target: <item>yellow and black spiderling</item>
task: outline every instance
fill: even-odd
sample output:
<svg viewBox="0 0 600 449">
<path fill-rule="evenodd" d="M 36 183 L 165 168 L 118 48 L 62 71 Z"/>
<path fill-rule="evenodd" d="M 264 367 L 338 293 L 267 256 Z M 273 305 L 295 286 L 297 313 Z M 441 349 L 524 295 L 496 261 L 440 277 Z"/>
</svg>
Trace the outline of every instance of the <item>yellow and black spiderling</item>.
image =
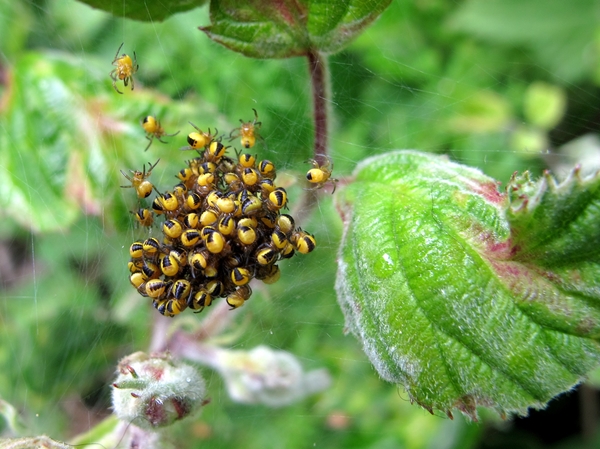
<svg viewBox="0 0 600 449">
<path fill-rule="evenodd" d="M 130 282 L 134 288 L 138 288 L 148 279 L 146 279 L 144 274 L 140 272 L 135 272 L 130 275 Z"/>
<path fill-rule="evenodd" d="M 218 130 L 215 128 L 215 134 L 212 134 L 209 127 L 208 132 L 204 132 L 193 123 L 189 122 L 197 131 L 189 134 L 187 138 L 188 146 L 181 147 L 180 150 L 201 150 L 208 146 L 215 139 L 218 134 Z"/>
<path fill-rule="evenodd" d="M 141 259 L 143 255 L 143 244 L 142 242 L 136 241 L 135 243 L 134 241 L 130 247 L 130 255 L 132 259 Z"/>
<path fill-rule="evenodd" d="M 139 198 L 146 198 L 151 195 L 152 191 L 156 190 L 152 183 L 147 179 L 150 177 L 152 171 L 156 166 L 160 160 L 159 158 L 156 163 L 152 164 L 149 163 L 149 168 L 147 172 L 146 171 L 145 163 L 142 171 L 134 170 L 130 170 L 131 177 L 121 170 L 121 172 L 126 179 L 130 181 L 131 185 L 121 186 L 123 188 L 134 188 Z"/>
<path fill-rule="evenodd" d="M 153 279 L 146 282 L 145 287 L 146 292 L 149 297 L 157 299 L 162 299 L 162 297 L 169 286 L 169 283 L 159 279 Z"/>
<path fill-rule="evenodd" d="M 227 304 L 233 309 L 240 307 L 251 297 L 252 291 L 249 286 L 243 285 L 228 295 L 226 299 Z"/>
<path fill-rule="evenodd" d="M 241 153 L 243 154 L 239 154 L 238 159 L 239 166 L 246 168 L 253 168 L 256 161 L 256 157 L 248 153 Z"/>
<path fill-rule="evenodd" d="M 258 121 L 258 114 L 256 110 L 252 108 L 255 117 L 253 121 L 244 122 L 241 118 L 240 120 L 241 126 L 231 131 L 229 138 L 230 138 L 230 141 L 236 139 L 234 138 L 240 137 L 240 142 L 243 147 L 247 149 L 253 147 L 255 144 L 257 137 L 260 137 L 257 131 L 261 128 L 262 123 Z"/>
<path fill-rule="evenodd" d="M 138 223 L 142 226 L 147 227 L 151 227 L 153 223 L 153 217 L 150 210 L 142 208 L 139 208 L 134 214 L 135 217 Z"/>
<path fill-rule="evenodd" d="M 316 160 L 312 159 L 308 161 L 313 167 L 307 172 L 306 177 L 307 181 L 313 187 L 307 190 L 316 190 L 322 188 L 329 182 L 333 185 L 332 193 L 334 193 L 338 182 L 340 182 L 336 179 L 331 177 L 333 170 L 333 164 L 328 157 L 323 165 L 319 164 Z"/>
<path fill-rule="evenodd" d="M 162 137 L 172 137 L 177 135 L 181 131 L 171 134 L 167 134 L 161 125 L 159 120 L 152 116 L 147 116 L 142 119 L 142 126 L 146 134 L 146 138 L 150 141 L 144 151 L 147 151 L 151 145 L 154 139 L 156 139 L 163 143 L 168 143 L 164 141 L 163 142 Z"/>
<path fill-rule="evenodd" d="M 173 277 L 177 275 L 179 271 L 180 267 L 177 259 L 169 254 L 162 257 L 160 264 L 160 268 L 163 274 L 168 277 Z"/>
<path fill-rule="evenodd" d="M 271 161 L 267 160 L 263 160 L 259 163 L 258 167 L 261 174 L 264 179 L 275 179 L 276 173 L 275 166 Z"/>
<path fill-rule="evenodd" d="M 161 247 L 161 245 L 159 241 L 155 238 L 147 238 L 142 244 L 143 252 L 143 256 L 147 258 L 151 257 L 151 256 L 156 254 L 160 251 Z"/>
<path fill-rule="evenodd" d="M 109 75 L 113 81 L 113 88 L 120 94 L 124 94 L 118 89 L 116 84 L 117 80 L 122 80 L 126 88 L 131 81 L 131 90 L 134 90 L 134 83 L 133 74 L 135 74 L 139 68 L 135 51 L 133 59 L 128 55 L 124 53 L 119 57 L 119 52 L 123 46 L 123 42 L 118 49 L 112 62 L 112 65 L 116 67 L 109 73 Z"/>
<path fill-rule="evenodd" d="M 127 273 L 131 285 L 144 297 L 148 297 L 159 313 L 172 318 L 188 309 L 197 314 L 220 297 L 233 309 L 243 306 L 252 294 L 251 282 L 254 278 L 267 284 L 275 283 L 282 274 L 278 263 L 297 254 L 306 254 L 314 250 L 317 242 L 312 235 L 297 227 L 292 216 L 280 212 L 289 205 L 286 189 L 276 185 L 276 168 L 273 162 L 266 160 L 257 161 L 257 156 L 237 150 L 233 158 L 226 155 L 228 148 L 220 142 L 224 137 L 193 127 L 197 129 L 188 136 L 188 146 L 182 149 L 197 150 L 198 155 L 190 160 L 174 175 L 178 184 L 160 194 L 147 179 L 157 164 L 150 165 L 148 172 L 131 171 L 132 177 L 125 175 L 138 195 L 152 205 L 137 209 L 134 215 L 139 223 L 150 228 L 150 235 L 135 242 L 129 248 L 130 257 Z M 241 137 L 240 142 L 244 148 L 252 148 L 257 137 L 256 131 L 260 125 L 255 110 L 255 119 L 232 131 L 228 137 Z M 157 192 L 154 199 L 148 198 L 153 191 Z M 321 181 L 332 181 L 324 176 Z M 326 167 L 318 167 L 325 173 Z"/>
<path fill-rule="evenodd" d="M 212 302 L 212 296 L 208 293 L 206 289 L 202 289 L 197 291 L 194 295 L 189 297 L 187 304 L 190 309 L 195 310 L 199 312 L 206 306 L 210 306 Z"/>
<path fill-rule="evenodd" d="M 141 272 L 145 277 L 148 280 L 153 279 L 157 279 L 161 276 L 161 272 L 159 266 L 154 263 L 150 261 L 145 260 L 142 265 L 141 268 Z"/>
<path fill-rule="evenodd" d="M 291 237 L 291 242 L 300 253 L 305 254 L 311 252 L 315 249 L 316 245 L 316 241 L 312 235 L 306 232 L 301 229 L 299 229 L 293 233 Z"/>
</svg>

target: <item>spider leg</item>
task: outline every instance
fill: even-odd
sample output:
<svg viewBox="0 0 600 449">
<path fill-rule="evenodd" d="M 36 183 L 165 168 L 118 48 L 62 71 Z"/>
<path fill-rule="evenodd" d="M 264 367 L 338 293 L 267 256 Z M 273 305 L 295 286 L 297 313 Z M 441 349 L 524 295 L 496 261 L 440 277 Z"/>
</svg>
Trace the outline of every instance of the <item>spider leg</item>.
<svg viewBox="0 0 600 449">
<path fill-rule="evenodd" d="M 150 147 L 153 141 L 153 135 L 152 137 L 146 136 L 146 137 L 149 141 L 149 143 L 145 149 L 144 151 L 147 151 Z"/>
<path fill-rule="evenodd" d="M 149 176 L 151 172 L 156 166 L 158 164 L 160 160 L 160 158 L 152 165 L 150 165 L 149 169 L 147 173 L 148 173 L 148 177 Z M 150 164 L 150 162 L 147 163 Z"/>
<path fill-rule="evenodd" d="M 202 132 L 198 127 L 191 122 L 189 122 L 197 131 Z"/>
<path fill-rule="evenodd" d="M 337 186 L 337 184 L 339 181 L 338 179 L 332 178 L 329 180 L 332 182 L 333 186 L 332 195 L 334 194 Z"/>
<path fill-rule="evenodd" d="M 306 163 L 310 163 L 312 166 L 312 168 L 320 168 L 319 163 L 314 159 L 309 159 L 304 162 Z"/>
<path fill-rule="evenodd" d="M 132 178 L 129 177 L 126 173 L 121 170 L 120 171 L 126 179 L 130 181 L 131 182 L 133 182 Z"/>
<path fill-rule="evenodd" d="M 115 57 L 113 61 L 113 64 L 117 61 L 119 52 L 123 46 L 124 44 L 124 42 L 122 42 L 117 51 L 115 55 Z"/>
<path fill-rule="evenodd" d="M 113 87 L 118 93 L 123 94 L 123 92 L 119 91 L 119 90 L 116 85 L 117 80 L 116 73 L 116 69 L 113 69 L 109 74 L 110 77 L 113 81 L 112 86 L 113 84 Z"/>
</svg>

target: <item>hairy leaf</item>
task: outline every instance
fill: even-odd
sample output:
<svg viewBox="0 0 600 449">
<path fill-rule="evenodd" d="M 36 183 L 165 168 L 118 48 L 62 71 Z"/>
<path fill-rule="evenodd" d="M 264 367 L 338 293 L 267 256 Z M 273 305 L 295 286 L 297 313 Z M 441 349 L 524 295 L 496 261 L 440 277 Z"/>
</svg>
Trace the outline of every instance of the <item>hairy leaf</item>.
<svg viewBox="0 0 600 449">
<path fill-rule="evenodd" d="M 248 1 L 243 3 L 231 0 L 212 0 L 210 7 L 211 26 L 199 27 L 213 40 L 235 51 L 250 57 L 261 58 L 284 58 L 305 55 L 312 51 L 331 53 L 341 50 L 379 15 L 389 4 L 391 0 L 310 1 L 306 0 L 298 1 Z"/>
<path fill-rule="evenodd" d="M 150 113 L 157 116 L 168 133 L 175 132 L 186 124 L 197 104 L 195 99 L 174 103 L 167 109 L 164 97 L 137 84 L 133 92 L 127 87 L 121 96 L 113 89 L 109 75 L 110 60 L 101 61 L 100 70 L 95 64 L 82 65 L 80 60 L 58 52 L 25 52 L 7 71 L 6 93 L 0 106 L 0 208 L 4 214 L 10 216 L 25 227 L 38 232 L 48 232 L 67 229 L 83 214 L 104 216 L 108 223 L 129 229 L 133 218 L 129 212 L 143 206 L 133 188 L 118 188 L 131 184 L 119 171 L 139 170 L 161 158 L 158 171 L 170 163 L 181 164 L 175 157 L 178 153 L 165 154 L 163 144 L 155 140 L 148 151 L 144 151 L 148 143 L 141 125 L 142 118 Z M 168 144 L 176 148 L 184 141 L 168 138 Z M 212 115 L 208 112 L 194 113 L 196 118 L 203 119 Z M 123 90 L 123 84 L 119 80 L 119 88 Z"/>
<path fill-rule="evenodd" d="M 526 413 L 528 407 L 541 408 L 556 395 L 576 385 L 600 360 L 600 226 L 600 177 L 581 179 L 576 171 L 561 185 L 548 175 L 534 184 L 527 175 L 512 178 L 506 194 L 498 192 L 498 183 L 477 170 L 454 163 L 443 157 L 408 151 L 397 151 L 366 160 L 355 171 L 356 181 L 338 193 L 338 207 L 344 219 L 345 231 L 340 253 L 336 289 L 349 329 L 360 339 L 369 358 L 385 380 L 404 385 L 411 399 L 432 412 L 436 408 L 450 415 L 454 407 L 476 420 L 476 406 L 492 407 L 500 413 Z"/>
<path fill-rule="evenodd" d="M 95 8 L 108 12 L 114 16 L 127 18 L 135 20 L 153 22 L 162 21 L 177 13 L 187 11 L 206 4 L 206 0 L 173 0 L 156 2 L 152 1 L 138 0 L 78 0 Z"/>
</svg>

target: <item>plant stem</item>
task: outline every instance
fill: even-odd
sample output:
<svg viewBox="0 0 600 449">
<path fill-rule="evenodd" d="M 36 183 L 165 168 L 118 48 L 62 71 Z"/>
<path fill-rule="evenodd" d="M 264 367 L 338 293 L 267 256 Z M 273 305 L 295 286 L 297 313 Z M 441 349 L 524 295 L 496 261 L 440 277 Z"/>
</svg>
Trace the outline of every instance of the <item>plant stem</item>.
<svg viewBox="0 0 600 449">
<path fill-rule="evenodd" d="M 311 50 L 307 55 L 309 63 L 309 71 L 311 79 L 313 98 L 313 109 L 315 129 L 314 154 L 314 159 L 320 164 L 324 164 L 327 159 L 328 147 L 328 114 L 329 84 L 327 67 L 325 58 L 315 50 Z"/>
<path fill-rule="evenodd" d="M 325 57 L 315 50 L 311 50 L 307 55 L 309 64 L 309 70 L 312 87 L 313 99 L 313 109 L 315 136 L 314 143 L 313 159 L 320 165 L 325 164 L 328 159 L 328 106 L 330 94 L 327 64 Z M 323 194 L 323 190 L 306 191 L 298 205 L 294 208 L 295 214 L 303 217 L 307 217 L 312 209 L 316 206 L 318 197 Z"/>
</svg>

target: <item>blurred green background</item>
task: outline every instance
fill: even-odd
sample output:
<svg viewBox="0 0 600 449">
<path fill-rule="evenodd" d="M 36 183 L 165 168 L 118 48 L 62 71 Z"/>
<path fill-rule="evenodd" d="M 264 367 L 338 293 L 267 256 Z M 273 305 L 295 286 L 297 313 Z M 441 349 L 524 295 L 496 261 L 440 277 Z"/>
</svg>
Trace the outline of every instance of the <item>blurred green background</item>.
<svg viewBox="0 0 600 449">
<path fill-rule="evenodd" d="M 193 123 L 227 132 L 257 109 L 267 147 L 257 144 L 258 157 L 272 159 L 289 184 L 292 204 L 303 194 L 299 183 L 312 152 L 311 88 L 304 59 L 250 60 L 212 42 L 196 28 L 209 23 L 207 7 L 177 14 L 162 22 L 141 22 L 119 19 L 71 0 L 0 2 L 0 380 L 0 398 L 12 403 L 21 413 L 29 435 L 45 433 L 63 441 L 91 428 L 109 413 L 109 391 L 118 359 L 129 353 L 147 348 L 156 311 L 128 285 L 128 244 L 148 231 L 134 227 L 130 213 L 138 203 L 119 172 L 161 159 L 151 178 L 157 186 L 172 186 L 186 156 L 178 151 Z M 330 146 L 337 179 L 349 175 L 360 159 L 392 149 L 408 148 L 445 154 L 505 182 L 514 171 L 553 169 L 560 177 L 575 161 L 585 161 L 584 169 L 598 168 L 600 41 L 596 0 L 490 0 L 486 1 L 404 0 L 393 2 L 383 15 L 343 52 L 329 57 L 332 93 Z M 595 414 L 584 424 L 578 393 L 569 394 L 564 405 L 539 415 L 547 426 L 557 414 L 563 433 L 535 433 L 533 419 L 503 422 L 483 411 L 481 424 L 469 424 L 457 412 L 453 421 L 410 405 L 403 389 L 381 382 L 353 337 L 344 335 L 344 322 L 334 294 L 335 255 L 341 234 L 340 221 L 327 194 L 304 220 L 303 227 L 315 234 L 319 247 L 314 253 L 282 263 L 282 280 L 257 292 L 235 320 L 240 335 L 231 347 L 247 350 L 261 343 L 296 353 L 306 369 L 327 367 L 334 381 L 329 390 L 282 409 L 237 404 L 228 398 L 220 377 L 205 369 L 212 401 L 199 417 L 176 427 L 168 437 L 182 447 L 484 448 L 490 447 L 585 447 L 598 423 Z M 122 41 L 126 54 L 136 52 L 140 66 L 134 91 L 116 94 L 108 76 L 115 53 Z M 168 133 L 182 131 L 166 145 L 155 141 L 147 153 L 141 117 L 156 114 Z M 583 404 L 595 401 L 595 391 L 588 389 Z"/>
</svg>

